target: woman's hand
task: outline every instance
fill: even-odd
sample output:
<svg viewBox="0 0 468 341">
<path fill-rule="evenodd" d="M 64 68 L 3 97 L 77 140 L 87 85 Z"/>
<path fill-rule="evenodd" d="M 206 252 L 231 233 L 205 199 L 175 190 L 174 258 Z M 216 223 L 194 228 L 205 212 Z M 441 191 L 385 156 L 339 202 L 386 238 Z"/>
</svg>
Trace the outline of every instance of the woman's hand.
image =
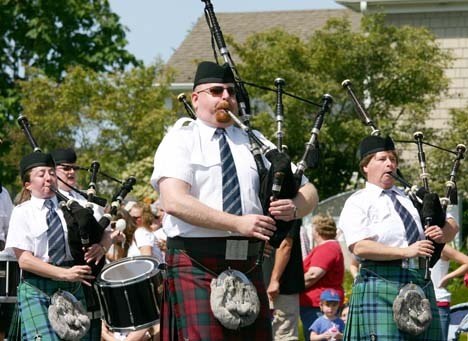
<svg viewBox="0 0 468 341">
<path fill-rule="evenodd" d="M 433 254 L 434 250 L 434 246 L 432 242 L 428 240 L 420 240 L 410 245 L 406 250 L 406 258 L 423 257 L 429 257 Z"/>
<path fill-rule="evenodd" d="M 84 259 L 86 263 L 91 263 L 94 259 L 96 265 L 98 264 L 102 257 L 104 257 L 107 252 L 107 249 L 102 245 L 98 243 L 95 243 L 88 248 L 84 249 L 85 253 L 84 255 Z"/>
<path fill-rule="evenodd" d="M 91 286 L 91 285 L 90 281 L 94 279 L 95 277 L 91 275 L 91 267 L 87 265 L 76 265 L 72 267 L 64 269 L 63 274 L 62 280 L 70 282 L 80 282 L 86 285 Z"/>
<path fill-rule="evenodd" d="M 441 244 L 446 242 L 444 238 L 444 235 L 442 230 L 439 226 L 435 225 L 433 225 L 428 227 L 427 227 L 424 232 L 426 237 L 432 239 L 433 241 Z"/>
</svg>

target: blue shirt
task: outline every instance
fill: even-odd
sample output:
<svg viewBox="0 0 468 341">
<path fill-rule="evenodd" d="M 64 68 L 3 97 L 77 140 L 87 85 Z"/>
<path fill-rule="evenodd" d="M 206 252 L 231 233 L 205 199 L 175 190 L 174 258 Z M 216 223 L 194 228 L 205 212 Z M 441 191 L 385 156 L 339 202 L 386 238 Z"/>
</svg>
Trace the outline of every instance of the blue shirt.
<svg viewBox="0 0 468 341">
<path fill-rule="evenodd" d="M 344 333 L 345 324 L 343 320 L 341 318 L 337 317 L 333 320 L 329 320 L 328 318 L 323 315 L 322 316 L 315 320 L 313 324 L 309 327 L 309 331 L 312 332 L 312 331 L 318 334 L 319 335 L 324 333 L 330 329 L 334 326 L 337 328 L 340 333 Z"/>
</svg>

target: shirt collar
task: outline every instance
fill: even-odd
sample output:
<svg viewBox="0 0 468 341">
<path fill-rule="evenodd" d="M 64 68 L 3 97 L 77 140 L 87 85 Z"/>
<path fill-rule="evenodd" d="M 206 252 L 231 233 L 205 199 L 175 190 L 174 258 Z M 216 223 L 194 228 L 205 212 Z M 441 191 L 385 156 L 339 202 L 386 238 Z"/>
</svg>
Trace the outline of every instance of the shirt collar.
<svg viewBox="0 0 468 341">
<path fill-rule="evenodd" d="M 213 127 L 208 125 L 204 122 L 201 120 L 197 119 L 196 121 L 200 131 L 200 135 L 201 137 L 203 142 L 207 142 L 216 139 L 215 134 L 217 127 Z M 234 132 L 234 127 L 235 126 L 231 125 L 225 128 L 226 134 L 230 139 L 232 139 Z"/>
<path fill-rule="evenodd" d="M 44 209 L 43 208 L 47 209 L 44 204 L 45 200 L 47 200 L 43 198 L 39 198 L 32 196 L 31 197 L 31 204 L 36 207 L 40 209 Z M 47 199 L 51 199 L 54 203 L 54 207 L 58 207 L 58 203 L 55 195 L 54 197 L 48 198 Z"/>
<path fill-rule="evenodd" d="M 383 194 L 384 189 L 374 184 L 367 182 L 366 183 L 365 188 L 371 196 L 371 199 L 376 199 L 381 195 Z M 404 192 L 400 189 L 395 186 L 393 186 L 389 189 L 397 195 L 399 195 L 404 196 Z"/>
</svg>

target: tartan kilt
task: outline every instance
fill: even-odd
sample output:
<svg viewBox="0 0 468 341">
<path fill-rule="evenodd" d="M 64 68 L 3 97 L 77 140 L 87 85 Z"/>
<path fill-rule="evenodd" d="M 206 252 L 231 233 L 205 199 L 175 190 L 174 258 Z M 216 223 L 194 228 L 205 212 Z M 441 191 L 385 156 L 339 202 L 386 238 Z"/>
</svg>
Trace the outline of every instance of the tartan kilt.
<svg viewBox="0 0 468 341">
<path fill-rule="evenodd" d="M 256 287 L 261 306 L 259 315 L 253 324 L 236 330 L 230 330 L 222 326 L 212 313 L 210 306 L 210 283 L 215 276 L 201 267 L 198 263 L 218 274 L 230 267 L 244 273 L 249 270 L 255 265 L 256 257 L 251 257 L 244 261 L 227 261 L 218 256 L 208 257 L 196 257 L 194 262 L 186 253 L 176 249 L 168 249 L 166 254 L 167 272 L 164 285 L 165 291 L 162 305 L 161 330 L 161 340 L 219 341 L 232 340 L 272 340 L 271 317 L 268 300 L 261 267 L 257 267 L 246 275 Z"/>
<path fill-rule="evenodd" d="M 398 266 L 367 265 L 361 268 L 359 275 L 353 285 L 349 311 L 343 339 L 351 341 L 362 340 L 386 340 L 390 341 L 397 340 L 411 340 L 440 341 L 442 337 L 438 311 L 432 282 L 424 280 L 424 269 L 404 269 Z M 431 304 L 432 318 L 431 324 L 425 332 L 417 336 L 407 334 L 398 329 L 393 319 L 393 303 L 401 288 L 410 282 L 420 286 Z M 373 334 L 377 338 L 372 338 Z"/>
<path fill-rule="evenodd" d="M 30 278 L 21 281 L 18 287 L 18 308 L 19 320 L 13 319 L 12 324 L 18 323 L 21 331 L 21 340 L 34 340 L 38 335 L 44 340 L 61 340 L 52 328 L 48 318 L 48 308 L 50 304 L 50 299 L 53 294 L 60 289 L 71 292 L 83 305 L 86 309 L 85 299 L 81 283 L 75 282 L 64 282 L 43 278 Z M 89 340 L 88 334 L 80 340 Z"/>
</svg>

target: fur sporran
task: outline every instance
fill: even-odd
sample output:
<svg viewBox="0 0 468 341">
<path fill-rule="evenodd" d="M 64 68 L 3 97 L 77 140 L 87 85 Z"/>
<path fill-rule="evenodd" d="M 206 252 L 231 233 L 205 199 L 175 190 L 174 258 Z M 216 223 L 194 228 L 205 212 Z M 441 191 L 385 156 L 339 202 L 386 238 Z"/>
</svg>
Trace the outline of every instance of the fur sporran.
<svg viewBox="0 0 468 341">
<path fill-rule="evenodd" d="M 210 303 L 211 309 L 214 315 L 223 326 L 232 330 L 236 330 L 254 323 L 260 311 L 260 304 L 257 292 L 255 287 L 251 282 L 242 272 L 235 270 L 226 270 L 217 277 L 212 280 L 211 285 L 211 290 Z"/>
<path fill-rule="evenodd" d="M 427 330 L 432 320 L 432 315 L 430 303 L 426 297 L 424 291 L 417 284 L 410 283 L 401 288 L 393 304 L 393 317 L 399 330 L 400 330 L 411 335 L 420 335 L 426 330 Z"/>
<path fill-rule="evenodd" d="M 60 338 L 60 339 L 72 341 L 79 340 L 86 334 L 90 327 L 90 320 L 86 313 L 86 311 L 80 302 L 69 292 L 60 290 L 53 295 L 51 299 L 51 304 L 48 309 L 48 316 L 52 327 Z"/>
</svg>

